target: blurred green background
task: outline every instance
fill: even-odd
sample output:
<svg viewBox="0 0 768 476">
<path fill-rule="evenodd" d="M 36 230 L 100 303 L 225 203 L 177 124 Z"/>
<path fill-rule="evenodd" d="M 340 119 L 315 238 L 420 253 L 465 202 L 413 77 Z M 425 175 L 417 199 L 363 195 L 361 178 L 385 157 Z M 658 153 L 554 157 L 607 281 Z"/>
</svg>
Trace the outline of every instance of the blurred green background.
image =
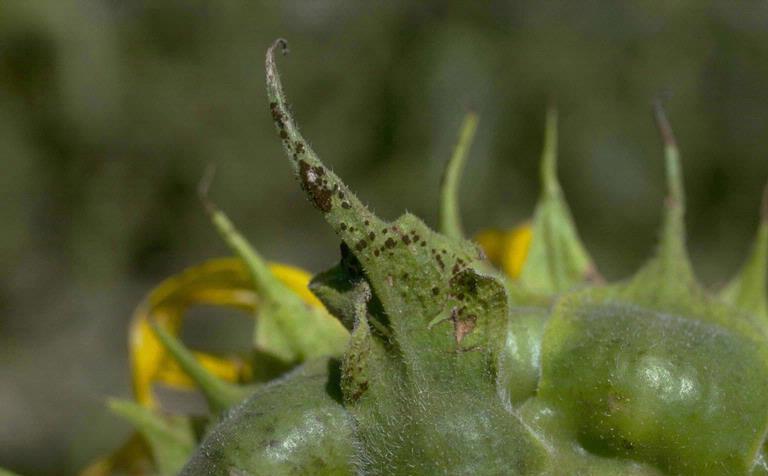
<svg viewBox="0 0 768 476">
<path fill-rule="evenodd" d="M 464 112 L 471 107 L 481 113 L 480 127 L 461 189 L 465 226 L 471 233 L 488 226 L 512 226 L 529 215 L 538 192 L 537 171 L 545 104 L 553 96 L 560 108 L 560 177 L 583 237 L 607 278 L 625 278 L 652 251 L 663 198 L 663 168 L 660 143 L 650 113 L 653 98 L 663 96 L 682 150 L 689 202 L 688 230 L 695 267 L 708 286 L 724 282 L 741 260 L 755 230 L 761 190 L 768 176 L 768 95 L 768 3 L 739 1 L 548 1 L 434 2 L 309 0 L 278 2 L 179 0 L 0 0 L 0 264 L 0 465 L 28 474 L 70 474 L 124 439 L 129 427 L 104 411 L 105 396 L 130 396 L 125 329 L 132 309 L 153 284 L 191 264 L 226 253 L 196 200 L 195 187 L 208 163 L 219 166 L 211 194 L 266 257 L 319 271 L 337 259 L 337 241 L 299 191 L 273 131 L 264 90 L 263 56 L 275 37 L 287 37 L 293 53 L 279 61 L 288 95 L 305 134 L 325 161 L 378 213 L 391 219 L 407 209 L 435 224 L 438 181 Z"/>
</svg>

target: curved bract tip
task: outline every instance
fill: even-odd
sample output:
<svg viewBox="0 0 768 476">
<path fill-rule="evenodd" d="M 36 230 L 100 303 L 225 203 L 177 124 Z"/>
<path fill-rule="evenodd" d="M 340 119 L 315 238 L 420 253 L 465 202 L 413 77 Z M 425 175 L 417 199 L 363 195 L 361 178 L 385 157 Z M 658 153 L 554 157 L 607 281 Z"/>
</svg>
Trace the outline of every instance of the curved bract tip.
<svg viewBox="0 0 768 476">
<path fill-rule="evenodd" d="M 197 190 L 198 198 L 202 204 L 207 213 L 211 215 L 215 212 L 217 208 L 213 202 L 209 199 L 209 190 L 215 176 L 216 170 L 216 166 L 214 163 L 210 163 L 206 168 L 198 184 Z"/>
<path fill-rule="evenodd" d="M 665 145 L 675 147 L 677 146 L 675 137 L 670 125 L 661 99 L 656 99 L 653 104 L 654 115 L 658 129 Z"/>
<path fill-rule="evenodd" d="M 305 193 L 314 206 L 324 214 L 326 219 L 334 228 L 336 232 L 346 243 L 353 244 L 363 239 L 362 230 L 372 224 L 379 226 L 383 223 L 359 201 L 338 176 L 325 166 L 301 134 L 287 105 L 287 101 L 275 62 L 274 51 L 279 47 L 283 52 L 287 52 L 287 41 L 278 38 L 266 52 L 266 81 L 270 111 L 285 152 L 289 159 Z"/>
<path fill-rule="evenodd" d="M 532 223 L 532 239 L 530 248 L 520 269 L 518 280 L 527 289 L 543 295 L 552 295 L 562 292 L 587 281 L 591 281 L 599 275 L 593 262 L 579 236 L 568 206 L 563 196 L 557 176 L 557 146 L 558 136 L 557 129 L 558 113 L 554 105 L 551 101 L 546 111 L 544 142 L 540 165 L 542 188 Z"/>
<path fill-rule="evenodd" d="M 452 154 L 444 170 L 441 187 L 440 208 L 440 232 L 452 238 L 460 239 L 464 238 L 460 215 L 458 194 L 461 175 L 471 146 L 473 141 L 478 122 L 478 115 L 471 109 L 465 116 L 460 128 L 459 137 Z"/>
<path fill-rule="evenodd" d="M 696 280 L 685 243 L 684 204 L 684 192 L 679 154 L 673 132 L 661 102 L 657 100 L 654 104 L 654 117 L 664 145 L 665 167 L 668 189 L 665 209 L 658 247 L 654 257 L 642 268 L 637 273 L 627 289 L 629 294 L 638 297 L 643 301 L 655 305 L 676 307 L 688 301 L 693 291 L 701 289 Z"/>
<path fill-rule="evenodd" d="M 684 190 L 682 180 L 682 172 L 680 164 L 679 153 L 676 140 L 665 111 L 663 105 L 660 100 L 654 101 L 654 115 L 658 129 L 664 145 L 666 174 L 668 185 L 668 207 L 673 208 L 679 208 L 681 215 L 684 208 Z"/>
<path fill-rule="evenodd" d="M 547 108 L 545 122 L 545 131 L 544 144 L 541 162 L 541 169 L 542 193 L 548 195 L 553 196 L 559 194 L 560 188 L 557 178 L 558 119 L 558 112 L 556 107 L 552 101 Z"/>
</svg>

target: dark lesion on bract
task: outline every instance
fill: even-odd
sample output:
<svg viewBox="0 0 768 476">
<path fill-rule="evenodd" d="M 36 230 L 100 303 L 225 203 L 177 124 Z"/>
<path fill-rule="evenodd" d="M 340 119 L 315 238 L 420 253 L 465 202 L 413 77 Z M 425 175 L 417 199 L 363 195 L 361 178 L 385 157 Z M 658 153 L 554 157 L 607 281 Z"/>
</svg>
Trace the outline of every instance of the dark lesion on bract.
<svg viewBox="0 0 768 476">
<path fill-rule="evenodd" d="M 320 166 L 312 166 L 304 160 L 299 160 L 299 171 L 302 188 L 306 191 L 315 206 L 324 213 L 330 212 L 332 206 L 332 199 L 334 191 L 329 185 L 326 176 L 326 170 Z"/>
</svg>

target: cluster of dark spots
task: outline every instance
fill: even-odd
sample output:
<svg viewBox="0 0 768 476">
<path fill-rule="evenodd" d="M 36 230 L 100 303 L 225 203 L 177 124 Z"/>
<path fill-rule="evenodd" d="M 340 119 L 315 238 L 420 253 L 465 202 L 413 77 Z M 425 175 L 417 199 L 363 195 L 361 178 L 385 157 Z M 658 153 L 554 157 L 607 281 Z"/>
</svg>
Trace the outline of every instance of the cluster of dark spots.
<svg viewBox="0 0 768 476">
<path fill-rule="evenodd" d="M 461 271 L 462 267 L 458 261 L 454 264 L 454 265 L 452 269 L 452 274 L 457 274 Z"/>
<path fill-rule="evenodd" d="M 355 231 L 355 227 L 354 226 L 350 226 L 349 229 L 350 233 L 354 232 Z"/>
<path fill-rule="evenodd" d="M 283 129 L 282 129 L 279 134 L 281 139 L 286 140 L 287 140 L 288 136 L 287 132 Z"/>
<path fill-rule="evenodd" d="M 375 233 L 371 231 L 368 235 L 369 240 L 373 241 L 375 238 Z"/>
<path fill-rule="evenodd" d="M 302 159 L 299 163 L 299 171 L 302 187 L 308 194 L 310 198 L 317 208 L 325 213 L 331 210 L 332 205 L 331 200 L 332 196 L 332 192 L 327 186 L 327 182 L 322 178 L 326 173 L 325 169 L 321 166 L 312 166 Z"/>
<path fill-rule="evenodd" d="M 357 251 L 361 251 L 365 248 L 366 248 L 368 244 L 366 241 L 367 240 L 362 239 L 356 244 L 355 248 Z"/>
<path fill-rule="evenodd" d="M 342 208 L 346 209 L 350 209 L 351 207 L 350 203 L 349 203 L 345 201 L 341 203 Z"/>
<path fill-rule="evenodd" d="M 439 288 L 437 287 L 433 287 L 431 290 L 433 296 L 437 296 L 439 293 Z"/>
<path fill-rule="evenodd" d="M 340 225 L 340 229 L 343 231 L 347 229 L 347 227 L 346 223 L 341 223 Z"/>
<path fill-rule="evenodd" d="M 449 284 L 451 288 L 456 289 L 458 294 L 462 290 L 466 293 L 472 295 L 476 294 L 477 290 L 478 283 L 475 275 L 467 273 L 460 273 L 456 274 L 450 279 Z"/>
<path fill-rule="evenodd" d="M 435 258 L 441 270 L 443 270 L 445 269 L 445 265 L 443 261 L 441 256 L 437 254 L 435 254 Z"/>
<path fill-rule="evenodd" d="M 409 236 L 407 235 L 403 235 L 402 238 L 403 243 L 407 245 L 409 245 L 411 242 L 411 240 Z"/>
<path fill-rule="evenodd" d="M 391 249 L 395 247 L 396 243 L 391 237 L 389 238 L 387 238 L 387 239 L 384 244 L 385 244 L 386 248 Z"/>
<path fill-rule="evenodd" d="M 295 144 L 295 150 L 297 154 L 302 154 L 305 152 L 305 148 L 302 142 L 298 141 L 296 141 Z"/>
<path fill-rule="evenodd" d="M 360 399 L 364 393 L 368 390 L 368 380 L 358 383 L 354 391 L 350 396 L 350 400 L 354 402 Z"/>
<path fill-rule="evenodd" d="M 280 129 L 284 129 L 285 125 L 283 115 L 279 109 L 277 102 L 270 102 L 270 109 L 273 120 Z"/>
<path fill-rule="evenodd" d="M 386 235 L 388 232 L 387 228 L 383 228 L 381 232 L 382 234 Z"/>
<path fill-rule="evenodd" d="M 365 220 L 364 223 L 365 226 L 369 226 L 370 224 L 369 220 Z"/>
</svg>

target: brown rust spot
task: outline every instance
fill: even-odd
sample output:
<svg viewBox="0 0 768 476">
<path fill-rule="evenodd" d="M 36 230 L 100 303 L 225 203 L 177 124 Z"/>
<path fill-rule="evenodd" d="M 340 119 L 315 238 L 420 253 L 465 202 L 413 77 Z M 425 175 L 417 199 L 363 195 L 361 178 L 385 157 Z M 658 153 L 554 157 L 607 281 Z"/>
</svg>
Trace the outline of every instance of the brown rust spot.
<svg viewBox="0 0 768 476">
<path fill-rule="evenodd" d="M 368 390 L 368 381 L 361 381 L 356 387 L 354 391 L 350 396 L 350 400 L 354 402 L 360 399 L 364 393 Z"/>
<path fill-rule="evenodd" d="M 307 193 L 315 206 L 324 213 L 330 212 L 332 206 L 332 192 L 326 187 L 322 186 L 319 179 L 326 172 L 323 168 L 318 166 L 314 167 L 302 159 L 299 163 L 299 173 L 302 187 Z"/>
</svg>

